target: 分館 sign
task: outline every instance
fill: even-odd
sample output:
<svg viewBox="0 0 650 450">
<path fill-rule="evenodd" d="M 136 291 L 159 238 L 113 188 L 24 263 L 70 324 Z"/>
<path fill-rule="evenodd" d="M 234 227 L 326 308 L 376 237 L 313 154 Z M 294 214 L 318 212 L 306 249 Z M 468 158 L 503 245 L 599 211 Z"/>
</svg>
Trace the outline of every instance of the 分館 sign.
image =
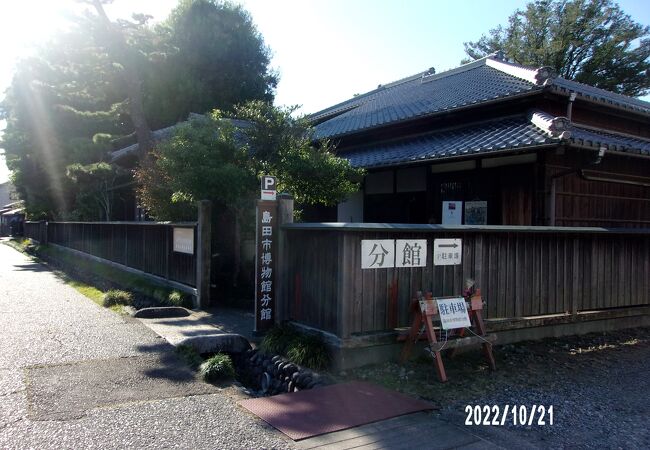
<svg viewBox="0 0 650 450">
<path fill-rule="evenodd" d="M 183 228 L 173 227 L 173 251 L 176 252 L 190 254 L 194 254 L 194 228 Z"/>
<path fill-rule="evenodd" d="M 463 297 L 457 297 L 459 298 L 436 299 L 440 319 L 442 328 L 446 330 L 460 328 L 470 327 L 471 325 L 467 308 L 467 305 Z"/>
<path fill-rule="evenodd" d="M 362 269 L 367 269 L 415 267 L 425 267 L 427 260 L 427 239 L 389 239 L 387 240 L 362 240 L 361 259 Z"/>
<path fill-rule="evenodd" d="M 277 186 L 277 179 L 272 176 L 263 176 L 261 182 L 261 200 L 276 200 Z"/>
<path fill-rule="evenodd" d="M 462 263 L 462 239 L 434 239 L 433 261 L 434 265 L 458 265 Z"/>
<path fill-rule="evenodd" d="M 395 245 L 395 267 L 426 267 L 427 257 L 427 239 L 417 240 L 411 240 L 397 239 Z"/>
<path fill-rule="evenodd" d="M 387 240 L 362 240 L 361 259 L 362 269 L 390 268 L 395 267 L 395 241 L 391 239 Z"/>
</svg>

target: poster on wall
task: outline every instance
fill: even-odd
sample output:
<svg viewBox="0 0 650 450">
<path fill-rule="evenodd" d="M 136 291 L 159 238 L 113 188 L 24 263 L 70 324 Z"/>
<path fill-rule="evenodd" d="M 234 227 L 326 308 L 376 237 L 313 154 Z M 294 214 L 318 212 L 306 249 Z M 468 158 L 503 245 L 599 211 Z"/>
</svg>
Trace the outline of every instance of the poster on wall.
<svg viewBox="0 0 650 450">
<path fill-rule="evenodd" d="M 487 201 L 469 201 L 465 203 L 465 224 L 470 225 L 487 225 Z"/>
<path fill-rule="evenodd" d="M 462 215 L 463 201 L 442 201 L 442 225 L 462 225 Z"/>
</svg>

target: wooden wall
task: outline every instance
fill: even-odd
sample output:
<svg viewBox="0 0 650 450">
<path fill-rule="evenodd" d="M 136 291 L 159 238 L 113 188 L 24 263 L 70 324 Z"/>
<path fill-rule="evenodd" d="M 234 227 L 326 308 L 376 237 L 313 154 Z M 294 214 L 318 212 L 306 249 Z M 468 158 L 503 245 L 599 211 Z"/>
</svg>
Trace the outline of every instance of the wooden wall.
<svg viewBox="0 0 650 450">
<path fill-rule="evenodd" d="M 196 287 L 197 241 L 196 223 L 115 222 L 48 222 L 45 230 L 42 229 L 46 222 L 38 222 L 38 227 L 29 228 L 26 237 L 69 248 L 165 279 L 192 287 Z M 193 230 L 195 251 L 192 255 L 173 251 L 173 227 L 189 228 Z"/>
<path fill-rule="evenodd" d="M 290 319 L 333 333 L 343 338 L 358 334 L 367 334 L 409 325 L 409 303 L 417 290 L 432 291 L 435 296 L 460 295 L 466 278 L 473 278 L 487 303 L 487 318 L 516 318 L 650 304 L 650 231 L 638 232 L 621 230 L 607 231 L 596 229 L 525 227 L 461 227 L 457 229 L 436 225 L 403 226 L 376 224 L 351 224 L 345 227 L 328 224 L 294 224 L 285 227 L 287 248 L 288 294 L 284 300 Z M 428 259 L 426 268 L 361 269 L 361 239 L 428 238 Z M 432 266 L 432 246 L 433 238 L 463 238 L 463 264 L 456 266 Z M 394 290 L 397 294 L 392 302 L 391 294 Z"/>
<path fill-rule="evenodd" d="M 638 186 L 629 184 L 584 180 L 577 173 L 557 178 L 555 189 L 555 225 L 562 226 L 617 227 L 642 228 L 650 227 L 650 186 Z M 565 156 L 548 153 L 545 165 L 545 174 L 547 182 L 547 192 L 550 196 L 550 184 L 552 176 L 573 167 L 583 167 L 589 175 L 628 181 L 637 181 L 650 184 L 650 159 L 620 156 L 606 153 L 601 163 L 597 165 L 577 161 L 585 158 L 575 150 L 567 149 Z M 595 160 L 595 153 L 591 151 L 591 160 Z"/>
</svg>

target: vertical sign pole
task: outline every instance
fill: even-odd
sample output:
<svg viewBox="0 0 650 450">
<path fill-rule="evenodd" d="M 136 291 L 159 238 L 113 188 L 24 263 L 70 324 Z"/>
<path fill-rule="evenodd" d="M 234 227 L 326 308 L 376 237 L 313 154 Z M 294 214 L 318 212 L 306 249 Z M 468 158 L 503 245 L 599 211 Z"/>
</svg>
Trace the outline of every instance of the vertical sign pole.
<svg viewBox="0 0 650 450">
<path fill-rule="evenodd" d="M 254 335 L 260 335 L 267 331 L 274 325 L 275 315 L 276 273 L 277 242 L 279 234 L 277 211 L 277 202 L 272 200 L 258 200 L 257 204 L 256 221 L 257 232 L 256 237 L 256 287 L 255 310 L 255 322 Z"/>
</svg>

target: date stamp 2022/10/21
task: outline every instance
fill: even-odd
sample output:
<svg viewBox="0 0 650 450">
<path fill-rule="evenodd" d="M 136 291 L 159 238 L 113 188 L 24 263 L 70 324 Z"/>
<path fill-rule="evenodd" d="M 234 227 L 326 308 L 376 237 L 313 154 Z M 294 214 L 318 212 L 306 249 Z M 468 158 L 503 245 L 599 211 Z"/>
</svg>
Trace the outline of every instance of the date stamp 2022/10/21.
<svg viewBox="0 0 650 450">
<path fill-rule="evenodd" d="M 498 405 L 466 405 L 465 410 L 466 416 L 465 425 L 476 426 L 476 425 L 495 426 L 502 426 L 507 424 L 511 424 L 515 426 L 539 426 L 554 425 L 554 409 L 553 405 L 548 406 L 542 405 L 506 405 L 502 407 Z"/>
</svg>

